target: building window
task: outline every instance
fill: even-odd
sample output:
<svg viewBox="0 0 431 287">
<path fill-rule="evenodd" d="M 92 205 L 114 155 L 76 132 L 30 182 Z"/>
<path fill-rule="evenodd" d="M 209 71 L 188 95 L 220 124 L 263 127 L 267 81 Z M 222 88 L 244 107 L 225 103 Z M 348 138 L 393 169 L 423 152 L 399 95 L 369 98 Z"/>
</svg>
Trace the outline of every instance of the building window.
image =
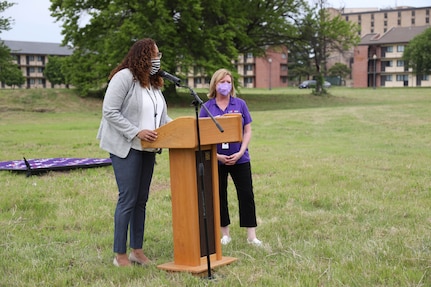
<svg viewBox="0 0 431 287">
<path fill-rule="evenodd" d="M 402 12 L 398 11 L 398 18 L 401 18 L 401 13 Z"/>
<path fill-rule="evenodd" d="M 246 57 L 250 59 L 251 58 L 253 58 L 253 53 L 248 53 L 247 52 Z"/>
<path fill-rule="evenodd" d="M 396 80 L 397 81 L 408 81 L 408 75 L 397 75 Z"/>
<path fill-rule="evenodd" d="M 374 27 L 374 22 L 371 22 L 371 27 Z"/>
<path fill-rule="evenodd" d="M 371 17 L 371 19 L 374 20 L 374 14 L 372 12 Z"/>
<path fill-rule="evenodd" d="M 413 17 L 411 20 L 411 24 L 414 25 L 415 23 L 415 19 Z"/>
<path fill-rule="evenodd" d="M 245 65 L 245 70 L 248 71 L 253 71 L 253 65 Z"/>
<path fill-rule="evenodd" d="M 392 61 L 382 61 L 382 66 L 387 67 L 392 67 L 393 65 Z"/>
<path fill-rule="evenodd" d="M 374 33 L 374 29 L 372 28 L 370 31 L 370 33 Z"/>
<path fill-rule="evenodd" d="M 426 15 L 429 16 L 430 14 L 430 13 L 429 9 L 426 9 Z"/>
<path fill-rule="evenodd" d="M 401 20 L 399 18 L 397 21 L 397 25 L 400 26 L 401 26 Z"/>
<path fill-rule="evenodd" d="M 34 56 L 29 56 L 29 61 L 34 61 Z"/>
<path fill-rule="evenodd" d="M 388 52 L 392 53 L 393 51 L 393 46 L 387 46 L 386 48 L 386 52 Z"/>
<path fill-rule="evenodd" d="M 404 61 L 402 60 L 397 60 L 397 67 L 403 67 L 404 65 Z"/>
<path fill-rule="evenodd" d="M 392 80 L 392 75 L 382 75 L 381 78 L 381 84 L 382 86 L 386 86 L 386 82 L 391 82 Z"/>
<path fill-rule="evenodd" d="M 349 16 L 346 16 L 345 19 L 347 21 L 349 21 Z"/>
<path fill-rule="evenodd" d="M 389 18 L 387 17 L 387 13 L 385 11 L 384 15 L 384 19 L 385 19 Z"/>
<path fill-rule="evenodd" d="M 429 75 L 421 75 L 420 78 L 422 81 L 428 81 L 429 79 Z"/>
<path fill-rule="evenodd" d="M 358 21 L 361 21 L 361 15 L 358 15 Z"/>
<path fill-rule="evenodd" d="M 428 16 L 425 20 L 426 24 L 429 24 L 429 19 Z"/>
<path fill-rule="evenodd" d="M 411 12 L 411 16 L 414 17 L 415 15 L 415 10 L 412 10 Z"/>
<path fill-rule="evenodd" d="M 404 52 L 404 45 L 398 45 L 397 48 L 397 52 Z"/>
<path fill-rule="evenodd" d="M 29 80 L 30 84 L 30 85 L 34 85 L 35 83 L 35 78 L 34 80 L 33 78 Z"/>
<path fill-rule="evenodd" d="M 39 72 L 37 73 L 43 73 L 43 68 L 42 67 L 38 67 L 37 71 Z"/>
<path fill-rule="evenodd" d="M 252 84 L 253 82 L 253 78 L 251 77 L 245 77 L 244 80 L 244 84 Z"/>
<path fill-rule="evenodd" d="M 43 56 L 37 56 L 37 61 L 42 62 L 43 60 Z"/>
<path fill-rule="evenodd" d="M 203 68 L 199 66 L 194 66 L 194 73 L 195 77 L 197 75 L 201 75 L 205 73 Z"/>
<path fill-rule="evenodd" d="M 385 19 L 384 24 L 384 26 L 387 26 L 387 21 Z"/>
</svg>

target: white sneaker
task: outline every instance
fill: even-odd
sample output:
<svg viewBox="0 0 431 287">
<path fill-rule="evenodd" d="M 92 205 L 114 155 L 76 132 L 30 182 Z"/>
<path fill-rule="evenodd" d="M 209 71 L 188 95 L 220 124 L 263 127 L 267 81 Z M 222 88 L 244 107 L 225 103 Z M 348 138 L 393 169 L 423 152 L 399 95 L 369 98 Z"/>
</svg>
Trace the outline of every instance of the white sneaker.
<svg viewBox="0 0 431 287">
<path fill-rule="evenodd" d="M 252 239 L 247 239 L 247 241 L 248 243 L 258 247 L 262 246 L 263 242 L 256 238 L 253 239 L 251 240 Z"/>
<path fill-rule="evenodd" d="M 231 237 L 226 235 L 224 235 L 221 239 L 221 243 L 222 245 L 226 245 L 231 242 Z"/>
</svg>

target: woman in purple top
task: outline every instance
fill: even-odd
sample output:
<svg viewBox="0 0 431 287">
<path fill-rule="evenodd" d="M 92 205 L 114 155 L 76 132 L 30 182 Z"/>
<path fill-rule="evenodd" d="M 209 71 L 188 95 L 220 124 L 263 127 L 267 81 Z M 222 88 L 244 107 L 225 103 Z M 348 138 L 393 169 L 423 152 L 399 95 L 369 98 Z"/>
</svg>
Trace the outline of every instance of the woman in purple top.
<svg viewBox="0 0 431 287">
<path fill-rule="evenodd" d="M 213 75 L 210 84 L 208 96 L 209 100 L 205 104 L 211 114 L 215 117 L 230 113 L 238 113 L 242 115 L 243 129 L 243 138 L 242 142 L 232 143 L 223 143 L 217 145 L 217 155 L 218 163 L 220 208 L 221 226 L 222 237 L 221 242 L 224 246 L 231 241 L 229 230 L 230 219 L 228 207 L 228 198 L 227 194 L 228 176 L 230 174 L 234 183 L 236 188 L 239 205 L 240 227 L 247 227 L 247 242 L 259 246 L 263 244 L 256 236 L 256 226 L 257 226 L 250 160 L 248 149 L 248 145 L 251 139 L 251 125 L 252 119 L 245 101 L 236 97 L 234 88 L 232 83 L 233 79 L 231 72 L 225 69 L 219 69 Z M 200 113 L 200 117 L 207 117 L 209 116 L 205 109 L 201 109 Z"/>
</svg>

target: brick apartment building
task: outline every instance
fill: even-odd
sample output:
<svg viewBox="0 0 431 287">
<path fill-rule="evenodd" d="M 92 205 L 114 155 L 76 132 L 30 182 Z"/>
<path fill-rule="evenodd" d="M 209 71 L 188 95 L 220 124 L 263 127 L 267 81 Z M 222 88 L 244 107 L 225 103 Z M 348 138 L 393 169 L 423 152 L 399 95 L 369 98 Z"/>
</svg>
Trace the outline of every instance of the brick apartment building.
<svg viewBox="0 0 431 287">
<path fill-rule="evenodd" d="M 430 27 L 430 16 L 431 6 L 427 7 L 415 7 L 403 6 L 401 7 L 383 9 L 373 8 L 358 8 L 330 9 L 330 13 L 335 14 L 340 14 L 345 20 L 358 24 L 360 28 L 361 41 L 358 47 L 342 54 L 335 54 L 331 56 L 328 62 L 328 68 L 337 62 L 347 64 L 352 70 L 351 79 L 347 85 L 357 87 L 366 87 L 383 86 L 387 87 L 402 86 L 430 86 L 425 75 L 423 80 L 414 78 L 413 72 L 404 67 L 404 63 L 401 59 L 403 54 L 400 50 L 404 48 L 413 37 L 419 34 L 418 32 Z M 401 80 L 405 78 L 411 79 L 409 81 Z M 364 67 L 364 56 L 367 63 Z M 374 64 L 377 68 L 374 72 Z M 374 83 L 374 76 L 377 78 Z M 406 32 L 406 36 L 401 34 Z M 376 54 L 376 59 L 372 58 Z M 393 52 L 389 52 L 394 48 Z"/>
<path fill-rule="evenodd" d="M 363 37 L 360 44 L 355 47 L 353 69 L 353 86 L 356 87 L 415 87 L 419 86 L 426 87 L 431 87 L 431 79 L 430 75 L 415 75 L 410 67 L 409 69 L 402 58 L 405 47 L 409 41 L 430 27 L 428 26 L 416 26 L 414 27 L 394 27 L 383 34 L 373 33 L 368 34 Z"/>
<path fill-rule="evenodd" d="M 385 33 L 394 27 L 403 27 L 426 26 L 430 26 L 430 14 L 431 6 L 427 7 L 416 7 L 402 6 L 400 7 L 383 9 L 371 8 L 365 8 L 361 9 L 353 8 L 349 9 L 345 8 L 341 10 L 341 15 L 348 21 L 356 23 L 360 26 L 360 30 L 361 36 L 371 33 L 377 33 L 381 34 Z"/>
<path fill-rule="evenodd" d="M 11 54 L 22 71 L 26 79 L 25 84 L 19 88 L 53 88 L 52 84 L 44 77 L 44 70 L 48 60 L 48 56 L 68 56 L 72 54 L 73 50 L 67 47 L 63 47 L 56 43 L 27 42 L 25 41 L 15 41 L 3 40 L 4 44 L 11 50 Z M 1 88 L 11 88 L 2 83 L 1 83 Z M 64 86 L 55 85 L 56 89 Z"/>
<path fill-rule="evenodd" d="M 240 54 L 234 62 L 235 68 L 239 76 L 238 81 L 241 86 L 247 88 L 264 88 L 269 89 L 287 87 L 288 85 L 288 52 L 286 47 L 282 47 L 275 49 L 267 49 L 265 57 L 255 57 L 252 53 Z M 205 71 L 196 69 L 192 72 L 188 73 L 186 83 L 188 86 L 196 88 L 208 88 L 211 76 L 212 75 L 206 75 Z"/>
<path fill-rule="evenodd" d="M 240 55 L 234 63 L 239 75 L 238 81 L 243 87 L 254 88 L 272 88 L 287 87 L 287 77 L 288 73 L 287 64 L 287 48 L 281 48 L 276 50 L 268 50 L 266 57 L 260 58 L 255 57 L 251 54 Z M 16 62 L 19 66 L 26 78 L 26 83 L 19 88 L 53 88 L 52 84 L 45 78 L 43 73 L 48 60 L 48 56 L 68 56 L 72 54 L 73 50 L 67 47 L 63 47 L 55 43 L 47 43 L 4 40 L 4 44 L 10 48 L 12 56 L 16 58 Z M 204 74 L 196 68 L 193 72 L 189 73 L 186 81 L 190 87 L 199 88 L 206 88 L 209 86 L 210 76 Z M 2 88 L 9 88 L 1 83 Z M 56 85 L 56 88 L 65 87 Z"/>
</svg>

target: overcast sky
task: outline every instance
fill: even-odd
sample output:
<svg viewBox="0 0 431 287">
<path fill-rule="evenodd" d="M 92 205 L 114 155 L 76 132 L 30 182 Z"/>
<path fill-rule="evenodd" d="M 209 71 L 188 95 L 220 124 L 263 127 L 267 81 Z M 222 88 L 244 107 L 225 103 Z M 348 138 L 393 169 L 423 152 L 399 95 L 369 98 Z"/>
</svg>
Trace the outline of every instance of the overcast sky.
<svg viewBox="0 0 431 287">
<path fill-rule="evenodd" d="M 6 10 L 2 16 L 7 18 L 9 17 L 14 20 L 11 31 L 1 31 L 0 36 L 1 40 L 8 40 L 29 41 L 42 42 L 61 43 L 63 38 L 61 34 L 61 24 L 54 21 L 50 14 L 49 8 L 51 4 L 50 0 L 7 0 L 9 2 L 17 4 Z M 431 6 L 431 0 L 343 0 L 329 0 L 329 3 L 336 8 L 344 7 L 349 8 L 361 8 L 368 7 L 385 8 L 399 6 L 405 6 L 422 7 Z M 313 2 L 313 0 L 308 1 Z"/>
</svg>

